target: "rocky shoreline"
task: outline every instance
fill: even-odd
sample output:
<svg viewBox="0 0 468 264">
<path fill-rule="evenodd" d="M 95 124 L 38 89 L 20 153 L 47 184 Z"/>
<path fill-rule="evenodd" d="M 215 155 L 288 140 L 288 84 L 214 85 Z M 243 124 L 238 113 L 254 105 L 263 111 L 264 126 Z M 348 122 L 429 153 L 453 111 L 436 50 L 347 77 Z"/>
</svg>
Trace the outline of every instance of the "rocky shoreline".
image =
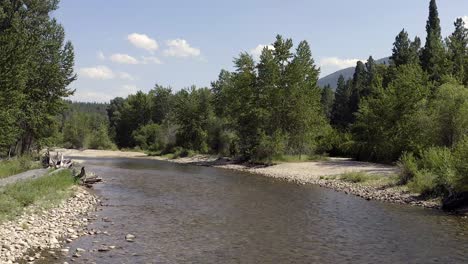
<svg viewBox="0 0 468 264">
<path fill-rule="evenodd" d="M 59 249 L 65 241 L 70 242 L 79 237 L 87 234 L 86 227 L 91 218 L 91 214 L 95 211 L 99 202 L 98 198 L 82 187 L 73 186 L 73 193 L 71 197 L 63 201 L 57 206 L 50 209 L 42 210 L 33 206 L 29 208 L 20 216 L 11 221 L 0 224 L 0 263 L 34 262 L 34 261 L 42 258 L 41 253 L 47 250 Z"/>
</svg>

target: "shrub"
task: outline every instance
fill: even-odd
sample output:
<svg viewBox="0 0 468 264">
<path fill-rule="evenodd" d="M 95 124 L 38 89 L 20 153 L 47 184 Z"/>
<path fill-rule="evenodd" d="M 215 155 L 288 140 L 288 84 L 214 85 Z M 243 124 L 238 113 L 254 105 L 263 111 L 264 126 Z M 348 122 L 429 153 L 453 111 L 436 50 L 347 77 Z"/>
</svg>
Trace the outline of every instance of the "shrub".
<svg viewBox="0 0 468 264">
<path fill-rule="evenodd" d="M 417 171 L 413 178 L 408 184 L 409 189 L 414 192 L 423 195 L 429 195 L 434 194 L 434 190 L 436 190 L 438 186 L 439 176 L 428 170 L 422 169 L 424 170 Z"/>
<path fill-rule="evenodd" d="M 98 130 L 94 131 L 89 139 L 88 147 L 92 149 L 117 149 L 116 145 L 113 143 L 109 136 L 107 126 L 105 125 L 101 125 Z"/>
<path fill-rule="evenodd" d="M 340 176 L 340 179 L 347 182 L 358 183 L 366 182 L 367 181 L 373 178 L 372 176 L 364 172 L 349 172 Z"/>
<path fill-rule="evenodd" d="M 464 192 L 468 191 L 468 136 L 465 136 L 456 146 L 453 152 L 453 160 L 456 173 L 452 177 L 448 177 L 448 181 L 453 188 L 457 192 Z"/>
<path fill-rule="evenodd" d="M 410 180 L 414 178 L 414 177 L 418 171 L 418 167 L 416 159 L 413 154 L 414 153 L 408 152 L 404 152 L 397 163 L 398 167 L 402 170 L 401 171 L 399 175 L 399 184 L 407 184 Z"/>
</svg>

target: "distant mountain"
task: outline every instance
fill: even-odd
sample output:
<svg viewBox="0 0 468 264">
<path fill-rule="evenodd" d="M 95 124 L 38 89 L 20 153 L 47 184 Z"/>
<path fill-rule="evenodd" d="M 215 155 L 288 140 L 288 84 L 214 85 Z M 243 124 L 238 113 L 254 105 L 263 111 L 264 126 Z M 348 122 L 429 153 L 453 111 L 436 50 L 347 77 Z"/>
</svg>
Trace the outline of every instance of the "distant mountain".
<svg viewBox="0 0 468 264">
<path fill-rule="evenodd" d="M 350 67 L 335 72 L 324 77 L 319 79 L 317 84 L 321 87 L 323 87 L 329 84 L 333 89 L 336 89 L 338 80 L 340 75 L 344 75 L 342 76 L 346 79 L 345 80 L 352 78 L 353 78 L 355 67 Z M 383 58 L 376 61 L 378 64 L 388 64 L 391 58 L 387 57 Z"/>
</svg>

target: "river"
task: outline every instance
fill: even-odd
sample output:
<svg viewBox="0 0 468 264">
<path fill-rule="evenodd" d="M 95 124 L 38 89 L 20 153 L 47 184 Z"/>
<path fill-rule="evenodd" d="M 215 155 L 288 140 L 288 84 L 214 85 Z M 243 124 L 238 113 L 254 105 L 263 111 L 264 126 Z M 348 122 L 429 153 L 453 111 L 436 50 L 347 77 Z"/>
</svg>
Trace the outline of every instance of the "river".
<svg viewBox="0 0 468 264">
<path fill-rule="evenodd" d="M 106 233 L 79 238 L 70 244 L 70 255 L 57 258 L 49 257 L 44 263 L 166 263 L 465 263 L 468 259 L 468 220 L 427 209 L 369 201 L 353 196 L 312 185 L 299 185 L 256 175 L 221 169 L 178 164 L 162 161 L 139 159 L 102 158 L 85 161 L 87 171 L 92 171 L 104 178 L 105 183 L 95 185 L 95 191 L 103 201 L 103 205 L 97 213 L 97 219 L 89 226 Z M 89 252 L 103 246 L 113 246 L 117 247 L 107 252 Z M 77 247 L 87 250 L 78 258 L 70 257 Z M 135 242 L 126 242 L 126 234 L 136 235 Z"/>
</svg>

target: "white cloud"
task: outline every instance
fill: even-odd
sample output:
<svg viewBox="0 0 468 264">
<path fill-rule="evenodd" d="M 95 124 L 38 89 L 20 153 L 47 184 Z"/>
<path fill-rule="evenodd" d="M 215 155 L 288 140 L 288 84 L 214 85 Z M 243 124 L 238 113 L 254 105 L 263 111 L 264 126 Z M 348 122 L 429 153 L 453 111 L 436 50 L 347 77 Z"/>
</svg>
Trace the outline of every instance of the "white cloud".
<svg viewBox="0 0 468 264">
<path fill-rule="evenodd" d="M 188 42 L 186 40 L 182 39 L 175 39 L 173 40 L 168 40 L 166 43 L 168 47 L 164 52 L 165 56 L 184 57 L 189 57 L 191 56 L 195 57 L 200 55 L 200 49 L 195 48 L 190 46 Z"/>
<path fill-rule="evenodd" d="M 120 79 L 125 80 L 129 80 L 131 81 L 136 79 L 130 74 L 126 72 L 119 72 L 118 75 Z"/>
<path fill-rule="evenodd" d="M 159 58 L 152 56 L 148 57 L 142 57 L 142 63 L 145 64 L 162 64 L 162 62 Z"/>
<path fill-rule="evenodd" d="M 95 67 L 81 68 L 78 73 L 85 77 L 93 79 L 98 79 L 103 80 L 112 79 L 116 76 L 112 70 L 105 66 L 97 66 Z"/>
<path fill-rule="evenodd" d="M 127 38 L 135 47 L 147 50 L 147 51 L 152 52 L 156 51 L 159 47 L 157 41 L 144 34 L 133 33 L 129 35 L 128 34 Z"/>
<path fill-rule="evenodd" d="M 116 63 L 125 64 L 138 64 L 139 62 L 138 60 L 131 56 L 126 54 L 113 54 L 112 56 L 111 54 L 110 60 Z"/>
<path fill-rule="evenodd" d="M 251 55 L 255 58 L 259 58 L 264 48 L 266 47 L 270 50 L 274 50 L 274 47 L 272 45 L 268 45 L 260 44 L 258 46 L 253 49 L 250 50 Z"/>
<path fill-rule="evenodd" d="M 355 66 L 358 61 L 364 61 L 366 60 L 356 59 L 341 59 L 337 57 L 325 57 L 327 58 L 322 58 L 320 61 L 320 65 L 323 66 L 330 66 L 335 67 L 339 69 L 342 69 Z"/>
<path fill-rule="evenodd" d="M 357 59 L 341 59 L 337 57 L 325 57 L 320 60 L 319 63 L 321 70 L 321 76 L 325 76 L 335 71 L 350 67 L 355 67 L 357 62 L 360 61 L 365 61 L 367 60 Z"/>
<path fill-rule="evenodd" d="M 467 28 L 468 30 L 468 16 L 463 16 L 461 17 L 465 23 L 465 28 Z"/>
<path fill-rule="evenodd" d="M 103 52 L 102 51 L 98 51 L 97 56 L 99 60 L 105 60 L 106 58 Z"/>
</svg>

